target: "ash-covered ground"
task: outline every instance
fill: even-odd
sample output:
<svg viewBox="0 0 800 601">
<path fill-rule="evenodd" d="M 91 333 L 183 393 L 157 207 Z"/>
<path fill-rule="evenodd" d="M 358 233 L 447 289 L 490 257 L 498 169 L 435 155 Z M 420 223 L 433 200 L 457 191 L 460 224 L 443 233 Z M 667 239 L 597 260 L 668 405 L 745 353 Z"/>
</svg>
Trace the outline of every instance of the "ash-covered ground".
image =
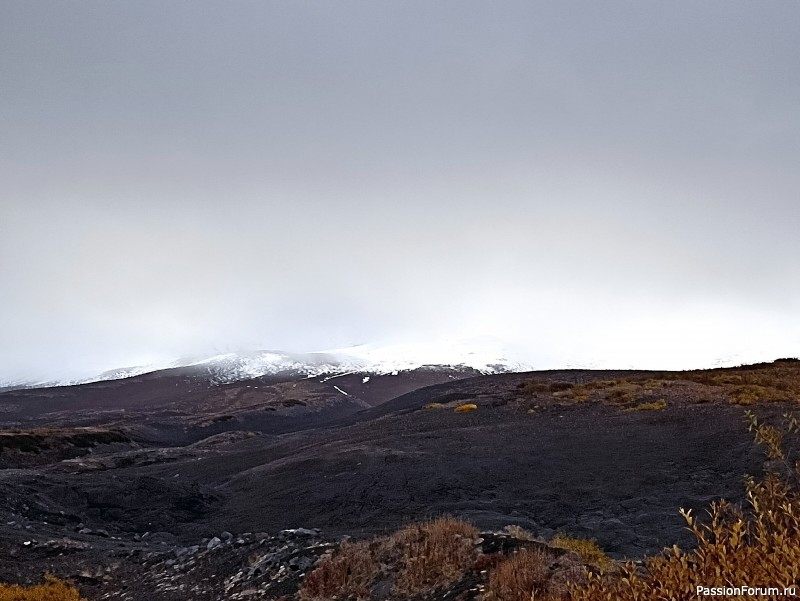
<svg viewBox="0 0 800 601">
<path fill-rule="evenodd" d="M 46 571 L 75 581 L 89 599 L 199 599 L 274 598 L 293 595 L 304 574 L 345 536 L 359 538 L 386 532 L 408 522 L 444 515 L 464 518 L 488 533 L 516 524 L 545 541 L 557 532 L 593 539 L 612 557 L 641 557 L 672 545 L 691 546 L 692 540 L 678 511 L 682 506 L 701 513 L 713 499 L 743 500 L 743 475 L 761 473 L 764 457 L 747 431 L 742 409 L 716 390 L 676 378 L 659 383 L 645 373 L 572 371 L 482 376 L 431 369 L 369 378 L 356 374 L 329 380 L 280 375 L 218 386 L 181 370 L 74 387 L 18 390 L 0 394 L 0 582 L 38 582 Z M 762 414 L 779 415 L 787 404 L 778 402 L 758 407 Z M 460 412 L 455 408 L 472 404 L 477 408 Z"/>
</svg>

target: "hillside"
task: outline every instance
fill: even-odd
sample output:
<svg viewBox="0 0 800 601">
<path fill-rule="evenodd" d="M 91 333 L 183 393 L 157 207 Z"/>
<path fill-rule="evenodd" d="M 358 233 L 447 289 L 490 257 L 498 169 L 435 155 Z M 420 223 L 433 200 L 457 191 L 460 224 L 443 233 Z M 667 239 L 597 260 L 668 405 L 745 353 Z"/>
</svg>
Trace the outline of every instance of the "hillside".
<svg viewBox="0 0 800 601">
<path fill-rule="evenodd" d="M 335 379 L 262 379 L 204 387 L 179 372 L 65 388 L 16 391 L 0 395 L 7 426 L 24 435 L 26 427 L 57 420 L 61 431 L 88 423 L 124 434 L 127 441 L 92 445 L 69 453 L 0 469 L 0 541 L 9 560 L 1 566 L 0 581 L 33 581 L 47 569 L 78 579 L 96 599 L 147 566 L 148 556 L 164 571 L 169 557 L 229 536 L 247 546 L 276 536 L 283 530 L 303 529 L 329 543 L 344 535 L 360 537 L 384 533 L 412 521 L 449 514 L 469 521 L 482 530 L 496 532 L 511 524 L 545 540 L 559 533 L 595 540 L 612 558 L 638 558 L 674 543 L 690 548 L 694 541 L 677 509 L 681 507 L 700 513 L 715 499 L 744 500 L 743 475 L 760 475 L 766 457 L 748 434 L 743 405 L 766 418 L 776 418 L 797 406 L 800 362 L 784 361 L 757 366 L 696 372 L 557 371 L 501 374 L 458 379 L 452 374 L 414 373 L 370 379 L 372 397 L 357 388 L 366 376 L 354 374 Z M 231 566 L 213 568 L 218 579 L 247 560 L 240 552 L 230 555 Z M 151 599 L 179 599 L 169 592 L 152 590 Z M 208 584 L 209 600 L 218 598 L 219 585 Z M 79 577 L 86 569 L 101 576 Z"/>
</svg>

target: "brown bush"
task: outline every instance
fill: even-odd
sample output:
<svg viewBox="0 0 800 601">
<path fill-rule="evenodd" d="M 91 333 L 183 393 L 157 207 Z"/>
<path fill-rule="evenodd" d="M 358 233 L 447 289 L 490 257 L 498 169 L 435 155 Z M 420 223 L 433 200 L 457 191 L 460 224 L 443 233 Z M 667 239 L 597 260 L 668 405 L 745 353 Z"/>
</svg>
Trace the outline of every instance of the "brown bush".
<svg viewBox="0 0 800 601">
<path fill-rule="evenodd" d="M 505 556 L 499 552 L 488 554 L 480 554 L 476 560 L 472 567 L 472 571 L 479 572 L 485 571 L 492 569 L 505 559 Z"/>
<path fill-rule="evenodd" d="M 518 601 L 543 600 L 554 601 L 562 599 L 568 594 L 570 586 L 586 581 L 583 564 L 577 554 L 558 552 L 554 550 L 523 548 L 499 563 L 490 575 L 488 585 L 483 596 L 484 601 Z"/>
<path fill-rule="evenodd" d="M 617 404 L 627 404 L 636 401 L 632 387 L 625 386 L 627 387 L 616 387 L 608 391 L 605 397 L 606 401 Z"/>
<path fill-rule="evenodd" d="M 369 589 L 372 582 L 380 572 L 380 566 L 376 561 L 368 542 L 360 542 L 352 543 L 344 542 L 336 554 L 321 561 L 316 568 L 307 575 L 298 593 L 300 599 L 307 600 L 324 600 L 339 598 L 346 598 L 367 599 L 370 593 Z"/>
<path fill-rule="evenodd" d="M 548 392 L 550 389 L 550 383 L 540 380 L 530 380 L 517 385 L 517 389 L 521 391 L 524 394 L 534 395 L 540 393 Z"/>
<path fill-rule="evenodd" d="M 550 573 L 549 567 L 552 561 L 552 556 L 542 551 L 536 550 L 522 549 L 498 564 L 496 568 L 491 572 L 485 596 L 486 601 L 527 601 L 543 597 L 547 592 L 547 585 Z"/>
<path fill-rule="evenodd" d="M 478 532 L 471 524 L 452 518 L 442 518 L 409 525 L 388 536 L 375 539 L 371 542 L 345 543 L 336 554 L 322 560 L 316 568 L 307 575 L 299 591 L 299 598 L 305 600 L 340 599 L 350 598 L 365 599 L 369 597 L 370 589 L 377 580 L 384 575 L 393 577 L 393 591 L 398 594 L 409 595 L 427 593 L 461 579 L 475 564 L 478 554 L 475 542 Z"/>
<path fill-rule="evenodd" d="M 432 521 L 410 525 L 392 534 L 385 542 L 385 548 L 388 555 L 398 558 L 399 570 L 395 578 L 394 587 L 395 592 L 401 594 L 417 594 L 434 590 L 461 579 L 477 557 L 475 541 L 479 533 L 471 524 L 452 518 L 442 518 Z"/>
<path fill-rule="evenodd" d="M 48 575 L 44 584 L 25 587 L 17 585 L 12 585 L 0 584 L 0 601 L 86 601 L 80 595 L 79 591 L 66 583 Z"/>
</svg>

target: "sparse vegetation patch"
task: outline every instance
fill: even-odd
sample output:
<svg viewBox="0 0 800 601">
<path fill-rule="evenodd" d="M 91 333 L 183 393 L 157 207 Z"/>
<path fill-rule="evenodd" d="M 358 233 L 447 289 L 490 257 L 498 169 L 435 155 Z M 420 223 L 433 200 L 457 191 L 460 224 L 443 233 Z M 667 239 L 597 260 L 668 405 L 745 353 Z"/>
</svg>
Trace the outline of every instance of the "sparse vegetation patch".
<svg viewBox="0 0 800 601">
<path fill-rule="evenodd" d="M 64 582 L 51 576 L 47 576 L 44 584 L 31 586 L 9 585 L 0 583 L 0 601 L 87 601 L 80 594 L 78 590 Z"/>
<path fill-rule="evenodd" d="M 368 542 L 361 542 L 351 543 L 345 542 L 340 547 L 337 553 L 322 560 L 318 566 L 307 575 L 298 594 L 299 598 L 303 600 L 323 600 L 338 598 L 368 599 L 370 592 L 370 585 L 379 573 L 380 567 Z"/>
<path fill-rule="evenodd" d="M 765 402 L 800 402 L 800 361 L 788 358 L 777 360 L 772 363 L 738 367 L 680 372 L 651 372 L 632 375 L 616 379 L 597 380 L 584 383 L 552 382 L 539 377 L 517 384 L 516 390 L 521 396 L 523 408 L 530 408 L 532 402 L 551 400 L 562 402 L 604 402 L 615 405 L 640 410 L 655 410 L 665 408 L 658 405 L 662 399 L 667 403 L 678 401 L 685 403 L 707 403 L 713 401 L 728 401 L 734 404 L 749 405 Z"/>
<path fill-rule="evenodd" d="M 452 518 L 442 518 L 431 521 L 409 525 L 388 536 L 357 543 L 345 543 L 337 553 L 324 559 L 306 577 L 299 591 L 302 600 L 350 598 L 367 599 L 374 584 L 382 578 L 389 578 L 393 592 L 404 596 L 427 593 L 448 585 L 462 578 L 475 562 L 478 554 L 476 547 L 477 530 L 471 524 Z"/>
<path fill-rule="evenodd" d="M 130 442 L 130 438 L 122 432 L 115 430 L 109 430 L 90 428 L 55 429 L 38 428 L 27 430 L 14 429 L 0 431 L 0 454 L 5 450 L 13 450 L 25 453 L 32 453 L 37 454 L 44 450 L 68 446 L 82 448 L 87 448 L 102 444 L 123 443 Z"/>
<path fill-rule="evenodd" d="M 489 581 L 484 597 L 485 601 L 529 601 L 533 599 L 556 599 L 566 593 L 566 583 L 571 580 L 583 580 L 582 566 L 576 562 L 568 568 L 570 573 L 559 579 L 553 578 L 554 555 L 543 550 L 521 549 L 498 564 L 490 574 Z"/>
<path fill-rule="evenodd" d="M 661 410 L 667 407 L 667 402 L 663 399 L 659 399 L 653 402 L 648 402 L 642 403 L 628 409 L 630 411 L 656 411 Z"/>
<path fill-rule="evenodd" d="M 612 562 L 601 548 L 597 544 L 596 540 L 592 539 L 586 539 L 575 537 L 562 533 L 558 533 L 553 538 L 550 544 L 555 547 L 566 549 L 576 553 L 582 558 L 585 563 L 597 566 L 603 568 L 608 568 Z"/>
<path fill-rule="evenodd" d="M 396 593 L 413 595 L 435 590 L 460 579 L 477 557 L 475 541 L 479 533 L 471 524 L 451 518 L 443 518 L 437 520 L 411 525 L 396 532 L 385 541 L 385 550 L 390 557 L 397 556 L 400 568 L 394 582 L 394 589 Z"/>
</svg>

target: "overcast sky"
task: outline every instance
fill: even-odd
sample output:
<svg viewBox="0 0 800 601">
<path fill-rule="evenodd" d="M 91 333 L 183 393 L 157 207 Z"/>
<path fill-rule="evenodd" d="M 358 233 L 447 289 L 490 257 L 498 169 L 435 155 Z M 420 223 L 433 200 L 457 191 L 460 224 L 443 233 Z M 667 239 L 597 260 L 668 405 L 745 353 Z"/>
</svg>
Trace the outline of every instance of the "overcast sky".
<svg viewBox="0 0 800 601">
<path fill-rule="evenodd" d="M 718 360 L 766 360 L 800 353 L 800 3 L 735 1 L 625 2 L 421 0 L 172 2 L 3 0 L 0 14 L 0 379 L 81 376 L 116 367 L 193 354 L 241 349 L 319 350 L 356 344 L 490 335 L 520 347 L 537 366 L 706 367 Z"/>
</svg>

